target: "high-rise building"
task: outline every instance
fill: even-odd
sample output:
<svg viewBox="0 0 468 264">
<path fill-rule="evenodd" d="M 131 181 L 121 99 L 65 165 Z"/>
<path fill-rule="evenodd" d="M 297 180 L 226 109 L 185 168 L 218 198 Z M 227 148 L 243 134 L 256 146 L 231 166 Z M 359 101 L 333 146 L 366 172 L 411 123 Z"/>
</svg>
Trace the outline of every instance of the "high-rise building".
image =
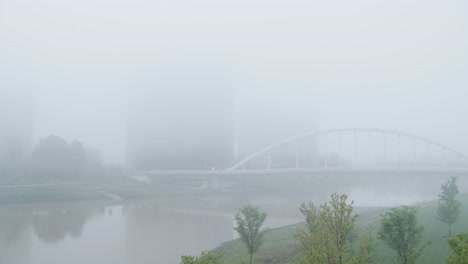
<svg viewBox="0 0 468 264">
<path fill-rule="evenodd" d="M 157 170 L 172 169 L 213 169 L 224 168 L 233 163 L 233 105 L 230 80 L 225 71 L 220 70 L 216 65 L 184 64 L 177 63 L 164 65 L 154 71 L 149 80 L 145 80 L 149 85 L 135 89 L 133 93 L 130 108 L 126 165 L 127 169 L 153 169 Z"/>
<path fill-rule="evenodd" d="M 316 131 L 316 122 L 313 115 L 314 111 L 309 99 L 300 95 L 287 97 L 271 93 L 267 90 L 234 87 L 233 80 L 226 68 L 211 64 L 186 64 L 174 63 L 161 66 L 153 71 L 151 77 L 143 77 L 141 86 L 132 90 L 132 98 L 130 108 L 126 164 L 127 169 L 148 170 L 222 169 L 231 167 L 237 162 L 262 149 L 283 139 L 300 134 Z M 286 165 L 299 150 L 301 156 L 301 164 L 309 167 L 315 158 L 317 145 L 315 139 L 306 139 L 298 149 L 286 146 L 275 153 L 275 162 Z"/>
<path fill-rule="evenodd" d="M 14 158 L 23 155 L 31 150 L 33 133 L 32 129 L 33 127 L 31 99 L 30 94 L 20 89 L 0 89 L 0 158 Z"/>
</svg>

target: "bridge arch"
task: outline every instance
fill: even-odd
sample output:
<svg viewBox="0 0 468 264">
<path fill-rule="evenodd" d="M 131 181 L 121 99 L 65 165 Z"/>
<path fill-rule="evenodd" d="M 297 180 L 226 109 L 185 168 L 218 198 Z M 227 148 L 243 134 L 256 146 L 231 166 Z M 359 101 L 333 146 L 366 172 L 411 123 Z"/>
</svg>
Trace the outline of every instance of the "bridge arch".
<svg viewBox="0 0 468 264">
<path fill-rule="evenodd" d="M 317 137 L 322 135 L 326 135 L 336 133 L 351 132 L 356 133 L 360 132 L 377 133 L 387 134 L 406 137 L 412 139 L 414 145 L 414 141 L 417 140 L 424 142 L 428 144 L 440 147 L 444 151 L 450 152 L 454 154 L 459 158 L 464 158 L 462 159 L 468 160 L 468 156 L 448 146 L 442 144 L 433 140 L 428 139 L 420 136 L 411 134 L 409 133 L 392 130 L 383 129 L 375 128 L 342 128 L 338 129 L 332 129 L 308 133 L 298 135 L 287 138 L 264 148 L 252 154 L 238 162 L 230 168 L 226 170 L 235 170 L 240 169 L 247 164 L 252 161 L 261 156 L 270 152 L 275 149 L 285 145 L 305 138 L 312 137 Z"/>
</svg>

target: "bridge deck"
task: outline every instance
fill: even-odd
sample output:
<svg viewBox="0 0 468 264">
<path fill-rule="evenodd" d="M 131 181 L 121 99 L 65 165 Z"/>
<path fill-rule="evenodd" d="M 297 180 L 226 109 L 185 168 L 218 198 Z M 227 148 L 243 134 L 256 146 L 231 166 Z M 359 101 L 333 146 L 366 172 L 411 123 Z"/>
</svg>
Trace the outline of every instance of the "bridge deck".
<svg viewBox="0 0 468 264">
<path fill-rule="evenodd" d="M 166 170 L 134 171 L 126 171 L 125 174 L 130 176 L 145 175 L 204 175 L 245 175 L 268 174 L 353 174 L 360 173 L 364 174 L 377 173 L 375 174 L 382 173 L 389 174 L 393 173 L 398 174 L 436 174 L 459 175 L 468 175 L 468 168 L 445 168 L 423 167 L 389 167 L 385 168 L 371 167 L 347 168 L 339 167 L 330 167 L 328 168 L 315 168 L 271 169 L 245 170 Z"/>
</svg>

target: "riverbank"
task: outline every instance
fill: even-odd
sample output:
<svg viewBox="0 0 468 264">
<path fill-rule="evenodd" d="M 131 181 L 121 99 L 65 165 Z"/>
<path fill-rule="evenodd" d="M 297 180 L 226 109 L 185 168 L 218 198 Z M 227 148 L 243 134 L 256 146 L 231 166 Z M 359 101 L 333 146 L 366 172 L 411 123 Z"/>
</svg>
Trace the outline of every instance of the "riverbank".
<svg viewBox="0 0 468 264">
<path fill-rule="evenodd" d="M 420 224 L 424 226 L 424 236 L 423 241 L 430 241 L 430 243 L 424 250 L 418 262 L 418 263 L 433 264 L 445 263 L 446 258 L 450 253 L 450 249 L 446 241 L 448 233 L 448 225 L 435 219 L 437 208 L 437 200 L 420 204 L 419 207 L 418 217 Z M 262 264 L 274 264 L 289 263 L 300 254 L 294 234 L 297 229 L 304 228 L 304 223 L 299 223 L 270 230 L 265 236 L 264 244 L 259 248 L 257 253 L 254 255 L 255 263 Z M 377 231 L 379 227 L 380 215 L 389 208 L 374 208 L 370 210 L 363 210 L 356 205 L 355 211 L 360 211 L 356 223 L 355 231 L 357 236 L 363 232 L 369 230 L 378 242 L 374 254 L 375 259 L 377 263 L 386 264 L 390 264 L 394 262 L 394 253 L 377 239 Z M 237 264 L 242 259 L 247 259 L 247 255 L 245 245 L 238 239 L 224 243 L 212 251 L 216 253 L 224 252 L 223 263 L 228 264 Z M 462 204 L 462 212 L 456 224 L 453 225 L 453 233 L 468 232 L 468 193 L 464 193 L 458 197 Z"/>
<path fill-rule="evenodd" d="M 12 185 L 0 185 L 0 205 L 5 204 L 45 203 L 102 200 L 113 202 L 125 200 L 138 199 L 160 198 L 164 197 L 169 198 L 190 195 L 200 196 L 224 193 L 224 190 L 220 190 L 213 188 L 203 188 L 199 186 L 188 186 L 173 184 L 142 183 L 130 178 L 121 178 L 116 180 L 103 179 L 99 180 L 92 180 L 77 182 L 33 183 L 29 183 Z"/>
<path fill-rule="evenodd" d="M 116 196 L 126 199 L 168 196 L 169 197 L 190 195 L 212 197 L 218 200 L 235 199 L 243 202 L 268 206 L 270 210 L 284 212 L 285 209 L 292 212 L 297 212 L 296 207 L 292 209 L 290 205 L 298 205 L 302 202 L 312 200 L 317 203 L 324 203 L 331 192 L 347 193 L 359 207 L 392 206 L 409 201 L 428 201 L 437 197 L 440 185 L 445 181 L 447 177 L 434 175 L 425 177 L 408 175 L 389 178 L 384 175 L 368 176 L 370 175 L 342 177 L 300 176 L 261 175 L 257 177 L 236 176 L 217 178 L 201 175 L 189 177 L 164 176 L 151 179 L 150 183 L 143 183 L 128 177 L 118 177 L 83 180 L 79 182 L 47 182 L 0 185 L 0 204 L 13 203 L 46 202 L 105 199 L 115 200 Z M 459 178 L 460 191 L 468 191 L 468 178 Z M 435 183 L 428 186 L 427 182 Z"/>
<path fill-rule="evenodd" d="M 322 203 L 328 201 L 331 193 L 346 193 L 355 203 L 355 212 L 360 215 L 357 225 L 363 228 L 372 223 L 374 233 L 378 226 L 379 214 L 391 206 L 420 203 L 424 220 L 431 219 L 433 227 L 426 227 L 428 237 L 434 236 L 430 230 L 437 229 L 441 238 L 439 242 L 432 238 L 433 245 L 439 243 L 441 250 L 434 250 L 425 254 L 438 254 L 442 256 L 429 263 L 442 263 L 448 251 L 445 241 L 447 226 L 435 220 L 435 203 L 431 202 L 433 209 L 423 210 L 428 201 L 437 199 L 441 184 L 447 179 L 443 176 L 386 178 L 377 176 L 347 177 L 297 177 L 213 178 L 201 176 L 190 178 L 152 178 L 151 183 L 143 184 L 130 179 L 106 179 L 77 183 L 45 183 L 16 186 L 0 187 L 0 197 L 5 205 L 0 207 L 3 211 L 5 225 L 14 226 L 23 219 L 31 219 L 22 230 L 35 230 L 39 233 L 30 233 L 30 239 L 45 237 L 45 242 L 66 224 L 66 228 L 58 233 L 69 234 L 78 225 L 83 234 L 73 231 L 74 236 L 65 235 L 71 239 L 60 242 L 54 254 L 60 254 L 68 242 L 77 241 L 81 244 L 83 254 L 89 257 L 93 251 L 87 251 L 86 246 L 99 240 L 99 244 L 114 241 L 108 245 L 119 245 L 124 253 L 111 261 L 101 261 L 116 263 L 123 259 L 150 260 L 154 263 L 180 263 L 181 255 L 196 255 L 205 250 L 213 249 L 224 241 L 234 238 L 233 219 L 239 208 L 247 204 L 258 206 L 269 215 L 264 225 L 273 228 L 256 256 L 257 263 L 287 263 L 298 254 L 293 233 L 304 219 L 299 210 L 300 203 L 311 201 Z M 237 241 L 230 241 L 218 249 L 226 252 L 225 263 L 239 263 L 238 259 L 247 257 L 243 246 Z M 375 253 L 381 263 L 389 263 L 393 258 L 390 251 L 380 244 Z M 454 228 L 454 232 L 460 232 L 468 220 L 466 215 L 468 200 L 466 193 L 462 198 L 464 214 Z M 459 188 L 466 190 L 466 179 L 459 178 Z M 103 233 L 103 228 L 108 228 L 109 233 L 99 238 L 94 235 Z M 174 240 L 166 239 L 171 235 L 179 238 Z M 11 230 L 15 227 L 8 227 L 3 230 Z M 442 253 L 442 245 L 447 251 Z"/>
<path fill-rule="evenodd" d="M 160 191 L 149 185 L 132 182 L 120 182 L 114 183 L 103 181 L 89 181 L 87 182 L 59 183 L 35 184 L 12 185 L 4 186 L 0 186 L 0 204 L 34 203 L 57 202 L 82 201 L 89 200 L 105 200 L 114 201 L 120 199 L 125 199 L 151 197 L 160 194 Z"/>
</svg>

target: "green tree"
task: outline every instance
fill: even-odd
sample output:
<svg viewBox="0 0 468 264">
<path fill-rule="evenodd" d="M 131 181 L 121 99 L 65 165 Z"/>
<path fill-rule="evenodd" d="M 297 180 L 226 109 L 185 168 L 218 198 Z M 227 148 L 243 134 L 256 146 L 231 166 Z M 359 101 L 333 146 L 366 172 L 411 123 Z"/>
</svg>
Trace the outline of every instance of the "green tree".
<svg viewBox="0 0 468 264">
<path fill-rule="evenodd" d="M 456 200 L 456 196 L 459 192 L 456 183 L 457 177 L 451 177 L 451 179 L 441 186 L 441 191 L 442 191 L 439 195 L 437 214 L 437 219 L 449 225 L 449 229 L 448 234 L 450 238 L 452 230 L 452 225 L 456 222 L 459 216 L 461 211 L 460 206 L 461 208 L 461 203 Z"/>
<path fill-rule="evenodd" d="M 70 178 L 72 174 L 70 156 L 69 150 L 69 146 L 66 140 L 60 137 L 51 135 L 41 140 L 35 147 L 32 154 L 32 158 L 37 166 L 36 174 L 43 177 L 50 178 Z"/>
<path fill-rule="evenodd" d="M 201 256 L 196 257 L 192 256 L 182 256 L 181 259 L 181 264 L 222 264 L 221 259 L 223 255 L 224 254 L 221 254 L 215 255 L 210 252 L 202 252 Z"/>
<path fill-rule="evenodd" d="M 347 238 L 354 226 L 355 220 L 358 215 L 352 214 L 353 209 L 352 202 L 348 205 L 347 200 L 347 195 L 343 194 L 339 195 L 335 193 L 331 195 L 331 202 L 318 205 L 311 202 L 307 206 L 304 202 L 299 209 L 306 218 L 306 229 L 297 231 L 295 235 L 299 241 L 300 248 L 303 253 L 303 259 L 299 262 L 304 263 L 325 264 L 338 264 L 345 263 L 345 259 L 348 249 L 348 245 Z"/>
<path fill-rule="evenodd" d="M 242 242 L 244 242 L 247 248 L 248 252 L 250 256 L 250 264 L 252 264 L 253 256 L 262 243 L 264 234 L 268 230 L 260 230 L 263 223 L 267 216 L 267 213 L 262 212 L 256 207 L 251 206 L 247 205 L 240 209 L 239 213 L 237 213 L 235 217 L 236 227 L 234 228 L 239 234 Z"/>
<path fill-rule="evenodd" d="M 374 253 L 376 248 L 378 244 L 377 239 L 371 231 L 373 226 L 368 226 L 367 228 L 357 231 L 353 231 L 360 234 L 356 236 L 358 240 L 350 244 L 357 244 L 357 249 L 354 248 L 354 245 L 351 245 L 352 254 L 349 259 L 346 263 L 349 264 L 372 264 L 376 263 L 374 257 Z"/>
<path fill-rule="evenodd" d="M 34 162 L 35 168 L 34 176 L 41 177 L 51 180 L 64 179 L 71 180 L 75 180 L 87 177 L 97 177 L 105 175 L 105 168 L 102 164 L 99 153 L 95 150 L 85 149 L 84 145 L 79 141 L 75 140 L 68 144 L 66 140 L 60 137 L 51 135 L 41 140 L 35 147 L 32 154 L 32 161 Z"/>
<path fill-rule="evenodd" d="M 461 233 L 452 237 L 447 240 L 450 247 L 452 251 L 451 255 L 447 258 L 447 264 L 468 264 L 468 233 Z"/>
<path fill-rule="evenodd" d="M 418 224 L 417 213 L 419 208 L 417 207 L 402 206 L 398 208 L 394 208 L 381 215 L 381 225 L 378 234 L 379 237 L 385 244 L 396 252 L 398 256 L 399 263 L 404 264 L 411 264 L 415 263 L 421 253 L 424 246 L 418 248 L 418 245 L 421 241 L 424 227 Z"/>
</svg>

